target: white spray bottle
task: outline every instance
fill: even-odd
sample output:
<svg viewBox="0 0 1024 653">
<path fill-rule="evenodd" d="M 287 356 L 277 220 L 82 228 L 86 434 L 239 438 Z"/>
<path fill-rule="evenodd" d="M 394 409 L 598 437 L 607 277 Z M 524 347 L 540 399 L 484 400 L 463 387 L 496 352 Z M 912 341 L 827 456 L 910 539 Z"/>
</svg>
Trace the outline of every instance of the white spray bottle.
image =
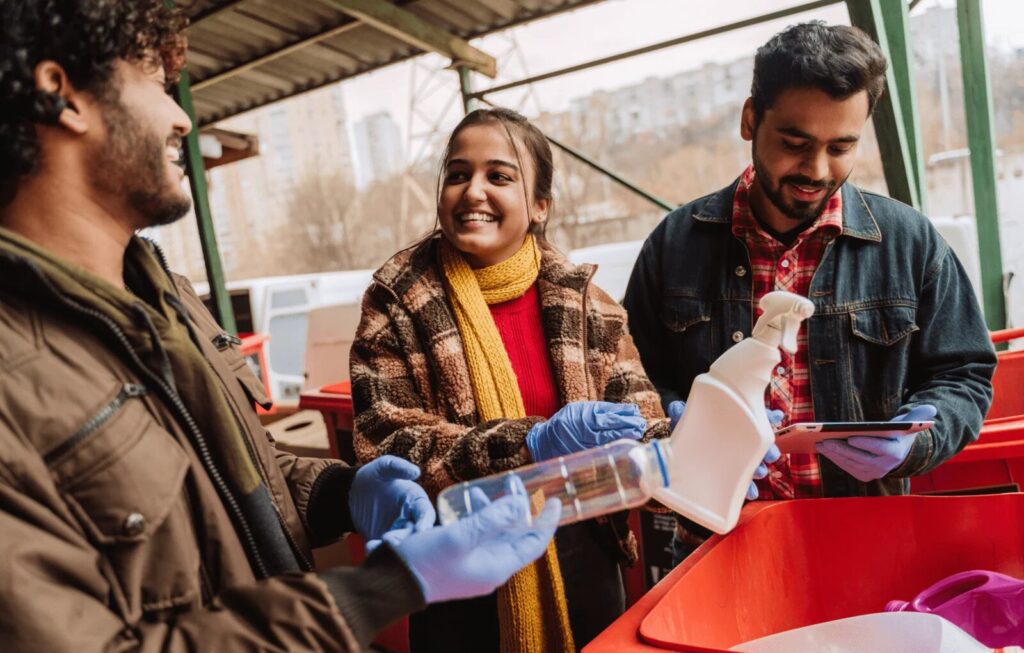
<svg viewBox="0 0 1024 653">
<path fill-rule="evenodd" d="M 735 527 L 750 479 L 775 437 L 767 416 L 763 398 L 773 370 L 780 360 L 779 347 L 795 353 L 800 323 L 814 312 L 813 304 L 805 298 L 786 292 L 771 292 L 759 302 L 764 314 L 758 319 L 751 336 L 726 351 L 706 372 L 694 380 L 684 414 L 669 438 L 642 444 L 633 440 L 623 440 L 448 487 L 438 497 L 438 514 L 444 525 L 474 512 L 487 502 L 508 494 L 526 494 L 537 511 L 548 498 L 558 498 L 563 506 L 559 524 L 567 524 L 642 505 L 652 498 L 716 532 L 724 533 Z"/>
<path fill-rule="evenodd" d="M 802 321 L 814 313 L 814 305 L 808 299 L 788 292 L 777 291 L 766 294 L 759 303 L 763 313 L 756 323 L 752 336 L 731 347 L 712 364 L 708 372 L 696 377 L 687 400 L 686 410 L 664 447 L 671 451 L 671 470 L 669 484 L 654 490 L 653 497 L 665 505 L 715 532 L 724 533 L 735 527 L 753 473 L 774 440 L 774 431 L 766 416 L 765 392 L 773 371 L 781 360 L 780 347 L 791 353 L 796 352 L 798 331 Z"/>
</svg>

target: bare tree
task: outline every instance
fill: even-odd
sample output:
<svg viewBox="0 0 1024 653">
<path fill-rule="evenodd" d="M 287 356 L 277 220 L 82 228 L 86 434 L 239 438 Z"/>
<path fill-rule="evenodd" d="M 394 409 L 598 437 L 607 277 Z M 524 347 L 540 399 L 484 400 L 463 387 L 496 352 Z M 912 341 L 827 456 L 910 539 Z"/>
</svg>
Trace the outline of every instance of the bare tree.
<svg viewBox="0 0 1024 653">
<path fill-rule="evenodd" d="M 292 189 L 286 212 L 288 220 L 273 233 L 274 249 L 278 254 L 275 267 L 279 274 L 294 274 L 334 270 L 353 269 L 354 253 L 359 248 L 359 230 L 354 228 L 358 218 L 359 199 L 349 178 L 336 170 L 325 174 L 311 175 L 301 178 Z"/>
</svg>

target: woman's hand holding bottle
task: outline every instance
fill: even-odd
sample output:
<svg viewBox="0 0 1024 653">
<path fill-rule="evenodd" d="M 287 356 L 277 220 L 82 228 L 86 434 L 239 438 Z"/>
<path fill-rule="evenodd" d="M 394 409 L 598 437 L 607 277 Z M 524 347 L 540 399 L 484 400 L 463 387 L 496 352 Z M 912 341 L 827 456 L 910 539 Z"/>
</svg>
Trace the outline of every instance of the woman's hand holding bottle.
<svg viewBox="0 0 1024 653">
<path fill-rule="evenodd" d="M 601 401 L 571 402 L 564 406 L 549 419 L 534 426 L 526 436 L 525 443 L 533 460 L 538 462 L 588 449 L 621 439 L 639 440 L 644 434 L 647 424 L 635 404 L 620 404 Z"/>
</svg>

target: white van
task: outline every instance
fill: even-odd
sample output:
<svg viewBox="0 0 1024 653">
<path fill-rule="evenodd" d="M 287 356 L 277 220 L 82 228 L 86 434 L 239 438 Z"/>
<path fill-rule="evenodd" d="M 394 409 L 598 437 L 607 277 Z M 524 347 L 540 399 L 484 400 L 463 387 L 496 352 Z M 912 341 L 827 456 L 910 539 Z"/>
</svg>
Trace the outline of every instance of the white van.
<svg viewBox="0 0 1024 653">
<path fill-rule="evenodd" d="M 301 275 L 259 278 L 230 282 L 227 286 L 239 331 L 270 334 L 266 352 L 270 390 L 276 404 L 296 404 L 302 389 L 307 387 L 305 359 L 310 312 L 322 306 L 341 304 L 358 307 L 364 292 L 372 280 L 373 269 Z M 198 283 L 195 290 L 209 304 L 207 283 Z M 336 380 L 348 378 L 348 368 L 338 370 Z"/>
<path fill-rule="evenodd" d="M 362 295 L 371 282 L 373 269 L 313 274 L 258 278 L 231 282 L 227 285 L 239 331 L 270 334 L 267 350 L 268 377 L 274 403 L 295 405 L 303 389 L 348 379 L 348 355 L 358 322 Z M 572 250 L 568 256 L 575 263 L 594 263 L 599 266 L 593 282 L 620 301 L 643 241 L 638 240 Z M 208 302 L 208 283 L 198 283 L 195 290 Z"/>
</svg>

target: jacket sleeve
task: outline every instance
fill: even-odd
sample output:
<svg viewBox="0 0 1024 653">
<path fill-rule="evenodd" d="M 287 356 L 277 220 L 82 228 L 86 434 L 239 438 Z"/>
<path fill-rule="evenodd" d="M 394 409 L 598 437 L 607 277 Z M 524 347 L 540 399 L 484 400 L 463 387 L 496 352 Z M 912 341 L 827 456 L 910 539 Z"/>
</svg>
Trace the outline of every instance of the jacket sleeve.
<svg viewBox="0 0 1024 653">
<path fill-rule="evenodd" d="M 325 546 L 334 542 L 344 534 L 355 530 L 351 516 L 348 501 L 349 492 L 358 467 L 351 467 L 337 461 L 314 458 L 299 457 L 275 448 L 276 461 L 283 474 L 310 539 L 311 548 Z"/>
<path fill-rule="evenodd" d="M 167 609 L 165 619 L 139 616 L 129 621 L 117 607 L 108 559 L 46 501 L 34 498 L 36 493 L 53 494 L 41 479 L 31 491 L 16 486 L 0 461 L 0 554 L 5 562 L 0 567 L 0 633 L 4 652 L 53 651 L 155 651 L 176 652 L 245 650 L 286 651 L 360 651 L 368 630 L 397 615 L 378 613 L 365 623 L 373 625 L 359 638 L 339 609 L 329 585 L 360 585 L 359 579 L 322 579 L 314 574 L 284 575 L 225 590 L 205 607 L 191 610 Z M 394 598 L 388 610 L 400 609 L 394 603 L 408 603 Z"/>
<path fill-rule="evenodd" d="M 639 353 L 629 332 L 625 311 L 601 289 L 593 288 L 590 293 L 591 302 L 602 316 L 610 351 L 614 351 L 614 358 L 607 376 L 602 398 L 606 401 L 618 403 L 635 403 L 649 423 L 644 440 L 669 436 L 669 423 L 661 404 L 659 394 L 647 376 Z"/>
<path fill-rule="evenodd" d="M 361 463 L 386 454 L 400 456 L 418 465 L 423 472 L 420 481 L 430 495 L 435 495 L 451 484 L 522 466 L 532 462 L 524 445 L 525 435 L 541 418 L 497 419 L 469 426 L 451 421 L 436 407 L 429 406 L 419 387 L 429 387 L 435 380 L 428 370 L 427 354 L 414 343 L 414 336 L 402 339 L 399 334 L 414 334 L 414 328 L 402 309 L 396 308 L 392 313 L 380 296 L 383 292 L 371 287 L 364 297 L 360 322 L 350 356 L 350 369 L 355 417 L 354 450 Z M 471 394 L 472 389 L 468 387 L 460 390 Z"/>
<path fill-rule="evenodd" d="M 660 311 L 660 300 L 662 296 L 660 260 L 664 223 L 661 224 L 643 244 L 626 289 L 623 304 L 627 312 L 629 328 L 644 369 L 660 396 L 662 407 L 665 411 L 671 402 L 685 399 L 675 388 L 680 385 L 673 376 L 670 359 L 662 353 L 673 349 L 667 338 Z"/>
<path fill-rule="evenodd" d="M 906 477 L 925 473 L 947 460 L 977 438 L 992 399 L 991 381 L 996 362 L 993 346 L 977 299 L 965 271 L 948 245 L 941 243 L 943 248 L 934 265 L 926 273 L 916 318 L 919 329 L 912 346 L 909 392 L 899 413 L 920 404 L 932 404 L 938 409 L 934 427 L 917 435 L 910 453 L 903 463 L 888 476 Z"/>
</svg>

